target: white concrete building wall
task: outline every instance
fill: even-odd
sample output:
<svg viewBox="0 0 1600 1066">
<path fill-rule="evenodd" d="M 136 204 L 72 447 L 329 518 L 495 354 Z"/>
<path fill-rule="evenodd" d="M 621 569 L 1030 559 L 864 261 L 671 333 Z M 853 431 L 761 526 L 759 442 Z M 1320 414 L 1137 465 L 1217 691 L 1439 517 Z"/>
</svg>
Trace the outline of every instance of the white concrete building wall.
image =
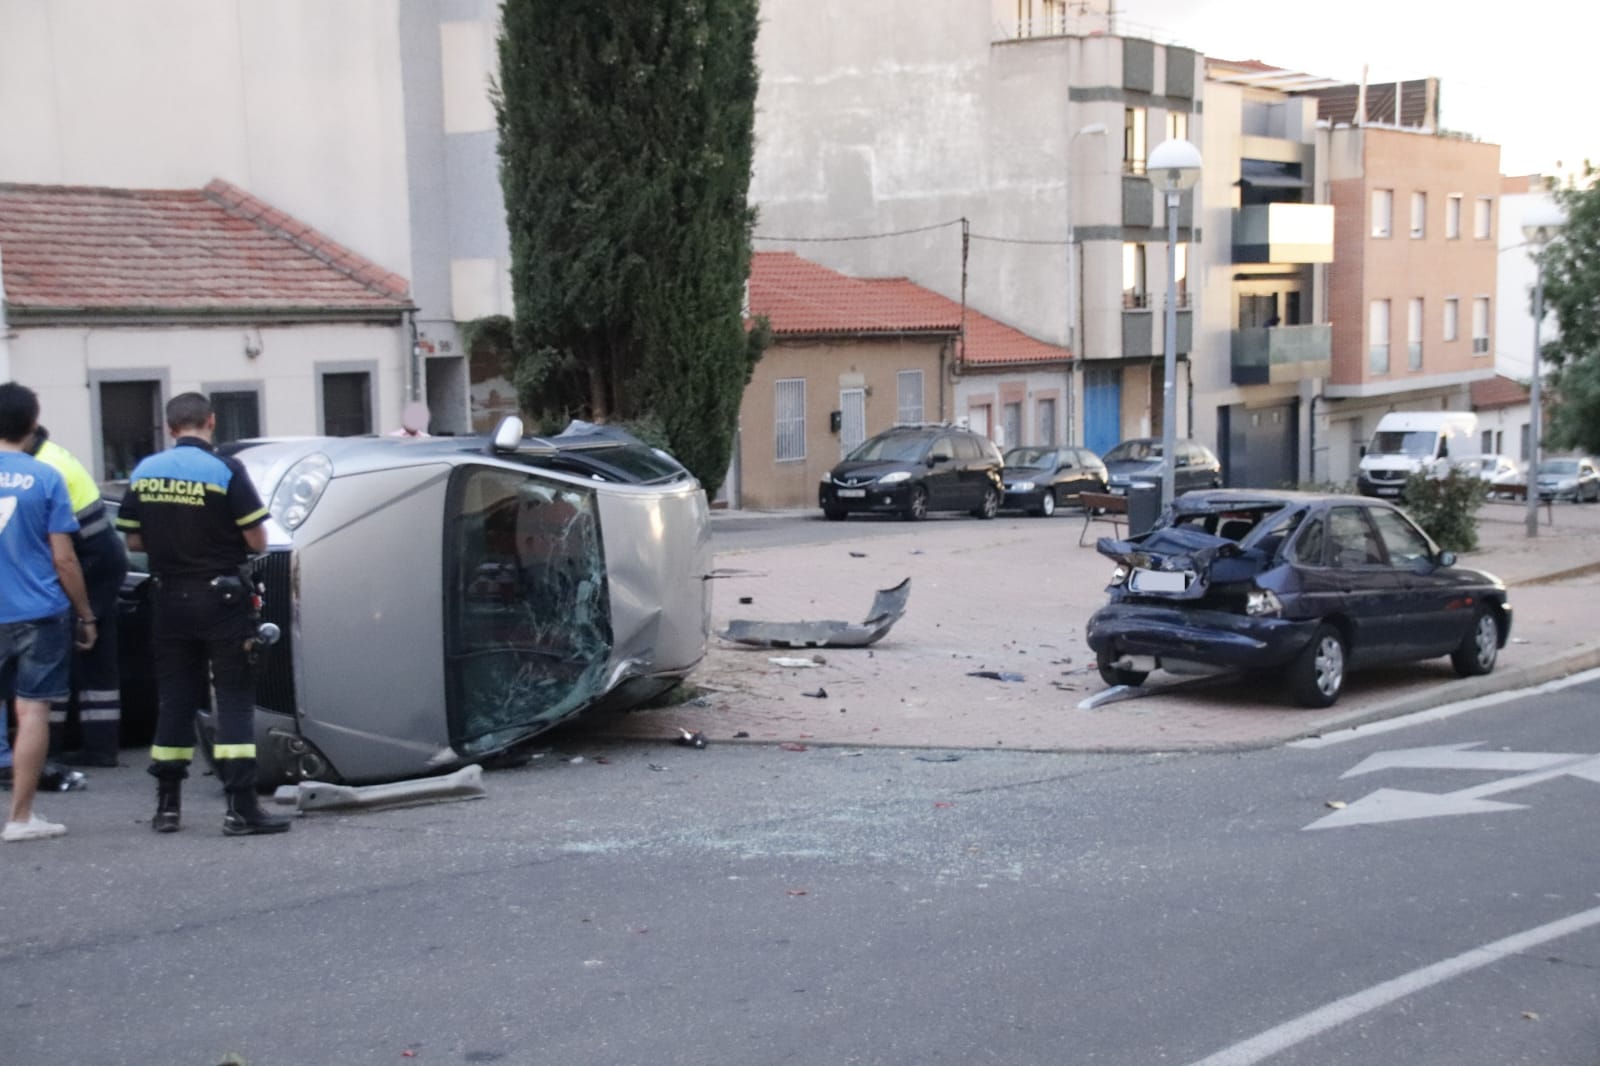
<svg viewBox="0 0 1600 1066">
<path fill-rule="evenodd" d="M 758 236 L 856 236 L 932 228 L 887 239 L 806 243 L 805 255 L 854 276 L 904 275 L 954 300 L 962 294 L 961 217 L 970 221 L 967 297 L 971 305 L 1041 339 L 1066 342 L 1067 142 L 1074 130 L 1103 121 L 1107 136 L 1079 138 L 1071 153 L 1074 207 L 1100 200 L 1107 206 L 1071 221 L 1111 221 L 1120 202 L 1121 104 L 1114 102 L 1069 103 L 1071 84 L 1112 84 L 1120 75 L 1120 40 L 1059 38 L 997 44 L 994 14 L 985 6 L 948 0 L 880 0 L 869 5 L 840 0 L 769 0 L 764 6 L 757 58 L 762 71 L 751 199 L 759 207 Z M 761 240 L 758 247 L 793 250 L 797 245 Z"/>
<path fill-rule="evenodd" d="M 224 178 L 397 273 L 408 277 L 411 269 L 407 201 L 407 176 L 396 0 L 62 0 L 4 0 L 0 13 L 0 181 L 147 188 L 199 188 L 215 177 Z"/>
<path fill-rule="evenodd" d="M 93 468 L 99 458 L 93 382 L 105 377 L 163 381 L 162 401 L 185 391 L 209 392 L 216 384 L 259 383 L 261 428 L 265 436 L 316 435 L 320 430 L 318 371 L 348 369 L 372 372 L 374 431 L 396 428 L 405 399 L 409 334 L 399 326 L 341 324 L 246 327 L 42 327 L 17 329 L 10 346 L 15 378 L 28 383 L 40 396 L 42 420 L 54 438 Z"/>
</svg>

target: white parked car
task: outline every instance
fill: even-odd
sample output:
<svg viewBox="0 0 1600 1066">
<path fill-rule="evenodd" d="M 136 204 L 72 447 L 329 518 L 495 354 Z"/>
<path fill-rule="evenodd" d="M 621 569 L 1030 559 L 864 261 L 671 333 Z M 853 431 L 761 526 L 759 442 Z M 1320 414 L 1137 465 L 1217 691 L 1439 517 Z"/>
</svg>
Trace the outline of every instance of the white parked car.
<svg viewBox="0 0 1600 1066">
<path fill-rule="evenodd" d="M 1464 455 L 1451 461 L 1453 468 L 1465 474 L 1475 476 L 1493 486 L 1510 484 L 1519 485 L 1525 483 L 1525 474 L 1521 466 L 1509 457 L 1497 454 Z"/>
</svg>

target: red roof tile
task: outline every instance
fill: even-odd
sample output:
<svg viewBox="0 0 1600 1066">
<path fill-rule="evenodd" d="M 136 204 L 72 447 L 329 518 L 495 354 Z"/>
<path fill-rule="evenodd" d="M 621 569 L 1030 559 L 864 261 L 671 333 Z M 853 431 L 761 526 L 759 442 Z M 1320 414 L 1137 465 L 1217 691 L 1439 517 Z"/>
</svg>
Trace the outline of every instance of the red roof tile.
<svg viewBox="0 0 1600 1066">
<path fill-rule="evenodd" d="M 408 282 L 224 181 L 215 180 L 201 190 L 141 190 L 0 183 L 0 250 L 8 308 L 14 311 L 167 312 L 401 311 L 411 306 Z"/>
<path fill-rule="evenodd" d="M 1491 378 L 1475 380 L 1470 383 L 1470 400 L 1473 410 L 1480 410 L 1516 406 L 1529 403 L 1529 386 L 1505 376 L 1496 376 Z"/>
<path fill-rule="evenodd" d="M 896 334 L 910 332 L 957 332 L 962 325 L 961 305 L 903 278 L 855 279 L 787 252 L 759 252 L 752 257 L 749 300 L 752 314 L 766 317 L 776 335 Z M 965 360 L 970 366 L 1063 361 L 1071 358 L 1069 350 L 1034 339 L 968 307 L 966 314 Z"/>
</svg>

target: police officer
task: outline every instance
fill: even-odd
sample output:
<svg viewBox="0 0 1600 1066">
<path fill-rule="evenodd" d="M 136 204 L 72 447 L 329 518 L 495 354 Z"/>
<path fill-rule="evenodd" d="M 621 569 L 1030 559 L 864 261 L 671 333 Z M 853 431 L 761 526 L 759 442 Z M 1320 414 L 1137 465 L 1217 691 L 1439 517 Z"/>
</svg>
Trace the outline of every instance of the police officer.
<svg viewBox="0 0 1600 1066">
<path fill-rule="evenodd" d="M 226 835 L 277 833 L 289 829 L 289 819 L 262 811 L 255 792 L 257 776 L 250 652 L 256 629 L 254 602 L 246 570 L 251 553 L 265 550 L 267 512 L 241 463 L 214 450 L 215 415 L 208 399 L 197 392 L 175 396 L 166 406 L 166 421 L 176 446 L 139 461 L 115 524 L 127 534 L 129 548 L 147 551 L 155 584 L 153 628 L 159 711 L 150 771 L 158 783 L 157 809 L 151 827 L 161 833 L 176 832 L 180 824 L 181 785 L 193 756 L 195 708 L 203 706 L 207 663 L 216 700 L 215 766 L 228 798 L 223 830 Z"/>
<path fill-rule="evenodd" d="M 27 452 L 62 474 L 80 530 L 71 537 L 87 588 L 91 610 L 98 621 L 99 638 L 90 650 L 75 653 L 72 663 L 72 691 L 76 698 L 80 745 L 77 750 L 63 751 L 73 700 L 53 702 L 50 707 L 50 747 L 65 764 L 114 768 L 119 757 L 121 708 L 117 634 L 118 596 L 129 566 L 123 542 L 114 529 L 94 479 L 71 453 L 48 437 L 47 429 L 40 425 Z"/>
</svg>

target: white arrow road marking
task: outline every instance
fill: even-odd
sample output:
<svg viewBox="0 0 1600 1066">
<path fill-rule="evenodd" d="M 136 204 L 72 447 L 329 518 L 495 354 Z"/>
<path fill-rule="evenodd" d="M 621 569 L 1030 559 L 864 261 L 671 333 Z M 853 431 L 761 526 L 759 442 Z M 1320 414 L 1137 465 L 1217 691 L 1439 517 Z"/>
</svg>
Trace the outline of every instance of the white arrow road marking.
<svg viewBox="0 0 1600 1066">
<path fill-rule="evenodd" d="M 1373 754 L 1340 777 L 1345 778 L 1392 768 L 1440 768 L 1505 772 L 1523 772 L 1542 769 L 1562 763 L 1588 758 L 1583 754 L 1502 751 L 1469 751 L 1483 742 L 1471 742 L 1459 744 L 1398 750 Z"/>
<path fill-rule="evenodd" d="M 1600 755 L 1577 755 L 1543 769 L 1444 794 L 1381 789 L 1305 827 L 1309 830 L 1388 822 L 1451 815 L 1522 809 L 1524 805 L 1490 801 L 1486 797 L 1519 790 L 1554 778 L 1570 775 L 1600 783 Z"/>
<path fill-rule="evenodd" d="M 1468 951 L 1346 996 L 1195 1062 L 1190 1066 L 1252 1066 L 1340 1025 L 1423 990 L 1600 923 L 1600 906 L 1472 949 Z"/>
</svg>

